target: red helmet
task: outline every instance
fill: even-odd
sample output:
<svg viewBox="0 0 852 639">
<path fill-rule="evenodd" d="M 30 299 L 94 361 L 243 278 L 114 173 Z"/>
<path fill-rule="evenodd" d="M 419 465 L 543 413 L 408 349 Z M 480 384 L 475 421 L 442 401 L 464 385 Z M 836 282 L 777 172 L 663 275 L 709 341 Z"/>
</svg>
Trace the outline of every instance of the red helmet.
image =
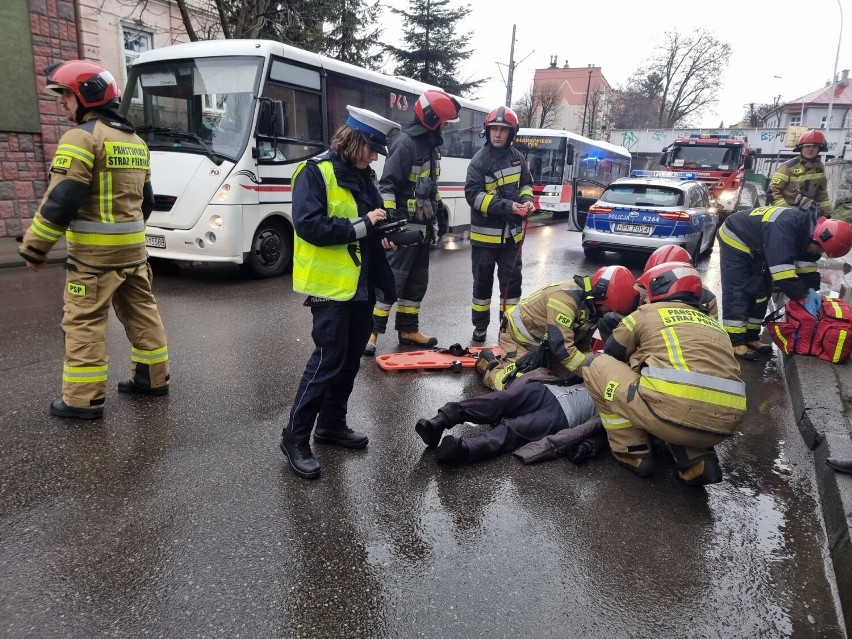
<svg viewBox="0 0 852 639">
<path fill-rule="evenodd" d="M 491 111 L 486 117 L 483 126 L 485 130 L 490 126 L 507 126 L 512 128 L 513 135 L 519 130 L 519 121 L 517 115 L 511 108 L 505 106 L 501 106 Z"/>
<path fill-rule="evenodd" d="M 80 106 L 89 109 L 105 105 L 120 98 L 121 94 L 116 82 L 111 73 L 101 66 L 93 62 L 77 60 L 72 60 L 51 66 L 46 69 L 48 77 L 45 89 L 49 92 L 61 95 L 63 89 L 69 89 L 75 94 Z"/>
<path fill-rule="evenodd" d="M 811 129 L 802 134 L 799 139 L 797 145 L 793 150 L 797 152 L 800 151 L 802 146 L 808 144 L 812 144 L 819 145 L 819 152 L 826 152 L 828 149 L 826 139 L 824 135 L 821 131 L 815 129 Z"/>
<path fill-rule="evenodd" d="M 457 100 L 442 90 L 427 90 L 419 97 L 414 106 L 415 115 L 421 124 L 430 131 L 436 130 L 442 123 L 456 121 L 461 107 Z"/>
<path fill-rule="evenodd" d="M 618 313 L 625 314 L 633 311 L 636 306 L 638 296 L 634 288 L 636 281 L 633 275 L 626 267 L 616 265 L 599 268 L 590 278 L 590 292 L 594 299 L 595 304 L 608 306 L 612 310 Z"/>
<path fill-rule="evenodd" d="M 658 248 L 650 255 L 645 265 L 644 271 L 647 271 L 657 265 L 668 262 L 680 262 L 693 263 L 689 254 L 683 247 L 677 245 L 666 245 Z"/>
<path fill-rule="evenodd" d="M 645 290 L 649 301 L 654 302 L 667 300 L 680 301 L 697 301 L 701 298 L 703 288 L 700 276 L 697 270 L 689 263 L 677 262 L 673 263 L 663 263 L 648 270 L 639 277 L 638 282 Z"/>
<path fill-rule="evenodd" d="M 829 257 L 841 257 L 847 254 L 852 248 L 852 226 L 845 221 L 820 217 L 817 221 L 812 240 L 820 245 L 824 253 Z"/>
</svg>

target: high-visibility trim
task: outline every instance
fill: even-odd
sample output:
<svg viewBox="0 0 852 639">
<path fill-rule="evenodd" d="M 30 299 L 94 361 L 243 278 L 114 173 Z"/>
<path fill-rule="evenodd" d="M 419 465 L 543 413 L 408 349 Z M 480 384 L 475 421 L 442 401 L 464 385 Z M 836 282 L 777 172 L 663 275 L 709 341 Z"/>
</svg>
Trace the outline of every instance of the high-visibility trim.
<svg viewBox="0 0 852 639">
<path fill-rule="evenodd" d="M 730 326 L 726 325 L 724 326 L 726 333 L 733 335 L 738 335 L 747 333 L 747 329 L 744 323 L 742 326 Z"/>
<path fill-rule="evenodd" d="M 48 226 L 37 217 L 34 217 L 32 221 L 31 227 L 34 233 L 40 237 L 51 242 L 56 242 L 64 234 L 65 230 L 57 230 Z"/>
<path fill-rule="evenodd" d="M 493 195 L 488 193 L 480 192 L 474 199 L 474 207 L 482 213 L 486 215 L 489 206 L 494 197 Z"/>
<path fill-rule="evenodd" d="M 617 414 L 611 413 L 606 413 L 601 411 L 599 414 L 603 427 L 608 430 L 616 430 L 629 428 L 633 427 L 632 422 L 628 419 Z"/>
<path fill-rule="evenodd" d="M 784 209 L 784 207 L 767 207 L 763 213 L 761 221 L 765 223 L 774 222 L 780 214 Z"/>
<path fill-rule="evenodd" d="M 391 208 L 395 209 L 396 200 L 384 200 L 383 203 L 384 208 L 387 209 Z"/>
<path fill-rule="evenodd" d="M 83 233 L 120 234 L 125 234 L 139 232 L 145 230 L 145 222 L 141 220 L 139 221 L 115 223 L 107 223 L 91 221 L 73 220 L 69 226 L 70 230 Z"/>
<path fill-rule="evenodd" d="M 777 339 L 781 344 L 782 351 L 786 353 L 789 352 L 788 342 L 782 333 L 779 326 L 776 323 L 773 327 L 773 330 Z"/>
<path fill-rule="evenodd" d="M 794 266 L 797 273 L 809 273 L 816 272 L 818 269 L 817 264 L 813 262 L 803 261 L 794 261 Z"/>
<path fill-rule="evenodd" d="M 65 143 L 66 144 L 61 144 L 57 147 L 56 154 L 62 154 L 69 155 L 81 161 L 90 168 L 94 167 L 95 154 L 83 148 L 73 145 Z"/>
<path fill-rule="evenodd" d="M 771 275 L 771 279 L 774 281 L 789 279 L 797 277 L 795 267 L 791 264 L 782 264 L 778 265 L 772 266 L 769 269 Z"/>
<path fill-rule="evenodd" d="M 667 327 L 660 332 L 668 352 L 669 360 L 673 368 L 688 371 L 689 369 L 684 357 L 680 343 L 676 333 L 673 327 Z"/>
<path fill-rule="evenodd" d="M 665 395 L 742 411 L 746 411 L 745 384 L 698 373 L 667 369 L 667 373 L 678 373 L 683 376 L 691 376 L 688 380 L 684 377 L 682 381 L 671 381 L 662 378 L 661 369 L 653 369 L 647 366 L 642 372 L 639 382 L 640 386 Z M 653 377 L 648 371 L 654 371 L 659 372 Z M 677 379 L 676 375 L 669 375 L 670 379 Z M 705 378 L 699 382 L 698 376 Z M 723 386 L 727 390 L 717 390 Z"/>
<path fill-rule="evenodd" d="M 547 307 L 558 312 L 561 312 L 572 317 L 572 322 L 575 315 L 575 310 L 563 302 L 557 299 L 553 298 L 548 298 Z"/>
<path fill-rule="evenodd" d="M 474 302 L 471 305 L 472 310 L 476 312 L 490 312 L 490 299 L 487 303 L 483 304 Z"/>
<path fill-rule="evenodd" d="M 407 306 L 398 304 L 397 309 L 397 314 L 419 314 L 421 308 L 417 306 Z"/>
<path fill-rule="evenodd" d="M 572 372 L 581 367 L 585 360 L 586 354 L 578 350 L 577 350 L 575 354 L 566 364 L 566 368 Z"/>
<path fill-rule="evenodd" d="M 636 325 L 636 320 L 632 313 L 622 319 L 621 323 L 632 333 Z"/>
<path fill-rule="evenodd" d="M 527 186 L 520 189 L 519 194 L 521 196 L 533 196 L 533 191 L 531 187 Z"/>
<path fill-rule="evenodd" d="M 501 235 L 495 235 L 473 232 L 475 231 L 471 230 L 470 239 L 472 241 L 477 241 L 483 243 L 498 245 L 502 244 L 502 239 Z"/>
<path fill-rule="evenodd" d="M 379 317 L 388 317 L 390 312 L 389 309 L 380 309 L 377 305 L 373 310 L 373 315 Z"/>
<path fill-rule="evenodd" d="M 516 305 L 508 314 L 508 323 L 516 339 L 523 344 L 532 344 L 537 341 L 528 330 L 525 326 L 520 315 L 520 305 Z"/>
<path fill-rule="evenodd" d="M 150 168 L 148 147 L 144 144 L 130 142 L 106 141 L 104 143 L 106 167 L 111 170 L 124 169 L 149 170 Z"/>
<path fill-rule="evenodd" d="M 121 246 L 137 244 L 143 244 L 145 240 L 145 235 L 144 231 L 126 234 L 117 234 L 99 233 L 95 234 L 74 232 L 69 229 L 66 233 L 66 238 L 69 243 L 94 246 Z"/>
<path fill-rule="evenodd" d="M 822 298 L 826 301 L 830 303 L 834 311 L 835 317 L 839 318 L 843 318 L 843 313 L 842 309 L 838 303 L 834 299 L 828 298 Z"/>
<path fill-rule="evenodd" d="M 156 349 L 150 350 L 131 348 L 131 361 L 139 363 L 152 364 L 164 362 L 169 359 L 167 345 Z"/>
<path fill-rule="evenodd" d="M 847 337 L 848 331 L 844 330 L 840 330 L 836 347 L 832 356 L 832 363 L 838 363 L 841 357 L 844 344 Z"/>
<path fill-rule="evenodd" d="M 108 365 L 86 366 L 73 366 L 63 365 L 63 381 L 70 383 L 89 383 L 107 381 Z"/>
<path fill-rule="evenodd" d="M 733 248 L 752 256 L 752 250 L 739 238 L 724 225 L 722 225 L 719 230 L 719 239 Z"/>
</svg>

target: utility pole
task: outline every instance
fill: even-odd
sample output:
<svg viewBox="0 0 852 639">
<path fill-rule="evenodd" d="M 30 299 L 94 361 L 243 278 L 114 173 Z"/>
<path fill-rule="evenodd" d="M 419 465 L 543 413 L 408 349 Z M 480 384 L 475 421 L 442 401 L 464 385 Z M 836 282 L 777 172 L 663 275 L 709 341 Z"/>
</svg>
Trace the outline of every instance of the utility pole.
<svg viewBox="0 0 852 639">
<path fill-rule="evenodd" d="M 584 131 L 585 127 L 586 117 L 588 108 L 590 85 L 591 79 L 594 68 L 594 64 L 589 64 L 589 73 L 587 85 L 586 96 L 580 135 L 585 135 Z"/>
<path fill-rule="evenodd" d="M 511 104 L 513 85 L 513 75 L 515 66 L 514 61 L 514 50 L 516 31 L 516 25 L 513 25 L 508 72 L 507 89 L 505 105 L 511 108 Z"/>
</svg>

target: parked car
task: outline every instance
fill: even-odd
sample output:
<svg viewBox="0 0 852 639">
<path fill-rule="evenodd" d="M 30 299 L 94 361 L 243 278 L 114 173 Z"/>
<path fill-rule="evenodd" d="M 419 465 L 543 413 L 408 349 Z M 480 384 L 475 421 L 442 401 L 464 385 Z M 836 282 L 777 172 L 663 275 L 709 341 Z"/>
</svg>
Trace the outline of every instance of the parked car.
<svg viewBox="0 0 852 639">
<path fill-rule="evenodd" d="M 633 171 L 630 177 L 619 179 L 610 184 L 588 212 L 582 236 L 582 246 L 586 256 L 593 259 L 599 257 L 604 250 L 649 253 L 664 245 L 675 244 L 684 247 L 697 264 L 699 256 L 712 249 L 718 224 L 718 213 L 711 203 L 711 197 L 706 186 L 695 178 L 695 174 L 657 171 Z"/>
</svg>

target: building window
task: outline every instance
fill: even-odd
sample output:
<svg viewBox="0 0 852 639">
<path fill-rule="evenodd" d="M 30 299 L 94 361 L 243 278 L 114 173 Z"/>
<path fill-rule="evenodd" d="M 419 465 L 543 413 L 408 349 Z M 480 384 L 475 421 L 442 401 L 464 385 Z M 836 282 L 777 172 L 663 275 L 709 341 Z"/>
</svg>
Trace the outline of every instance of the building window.
<svg viewBox="0 0 852 639">
<path fill-rule="evenodd" d="M 152 34 L 148 32 L 141 31 L 127 27 L 122 27 L 123 45 L 125 64 L 125 81 L 129 74 L 131 64 L 140 53 L 151 50 L 153 41 Z M 141 100 L 139 93 L 139 86 L 138 83 L 131 98 L 135 101 Z"/>
<path fill-rule="evenodd" d="M 799 115 L 792 115 L 789 122 L 790 126 L 800 126 L 801 122 L 801 114 L 797 114 Z"/>
<path fill-rule="evenodd" d="M 820 129 L 827 129 L 826 123 L 828 116 L 826 115 L 827 116 L 822 116 L 820 120 Z M 833 117 L 832 115 L 832 119 L 833 121 Z M 830 123 L 829 121 L 829 125 L 830 127 Z"/>
</svg>

